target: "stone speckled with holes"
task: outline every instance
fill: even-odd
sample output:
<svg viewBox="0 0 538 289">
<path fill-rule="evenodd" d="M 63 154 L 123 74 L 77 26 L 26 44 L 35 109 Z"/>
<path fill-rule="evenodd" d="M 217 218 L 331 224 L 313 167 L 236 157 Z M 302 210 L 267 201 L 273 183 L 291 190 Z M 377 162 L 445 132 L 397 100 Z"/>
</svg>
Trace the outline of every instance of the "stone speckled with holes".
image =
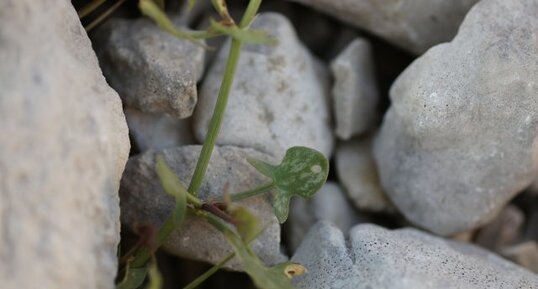
<svg viewBox="0 0 538 289">
<path fill-rule="evenodd" d="M 185 118 L 191 116 L 194 110 L 198 97 L 196 84 L 203 74 L 205 49 L 186 40 L 177 38 L 160 28 L 149 19 L 142 18 L 137 20 L 117 19 L 110 19 L 92 34 L 96 50 L 103 72 L 111 86 L 119 93 L 125 105 L 136 108 L 144 112 L 163 113 L 176 118 Z"/>
<path fill-rule="evenodd" d="M 534 0 L 509 1 L 503 0 L 483 0 L 473 7 L 464 20 L 457 35 L 452 42 L 436 46 L 412 63 L 397 79 L 390 90 L 391 106 L 386 115 L 374 146 L 375 157 L 384 189 L 397 208 L 414 224 L 441 235 L 448 235 L 479 227 L 493 218 L 507 202 L 529 185 L 536 177 L 538 169 L 538 44 L 538 2 Z"/>
<path fill-rule="evenodd" d="M 346 242 L 341 231 L 328 223 L 321 222 L 313 227 L 291 260 L 300 263 L 307 267 L 308 273 L 293 280 L 297 288 L 312 289 L 329 289 L 333 288 L 352 289 L 454 289 L 534 289 L 538 288 L 538 276 L 481 248 L 471 245 L 443 239 L 415 229 L 408 228 L 391 231 L 371 224 L 358 225 L 350 230 L 350 239 Z"/>
</svg>

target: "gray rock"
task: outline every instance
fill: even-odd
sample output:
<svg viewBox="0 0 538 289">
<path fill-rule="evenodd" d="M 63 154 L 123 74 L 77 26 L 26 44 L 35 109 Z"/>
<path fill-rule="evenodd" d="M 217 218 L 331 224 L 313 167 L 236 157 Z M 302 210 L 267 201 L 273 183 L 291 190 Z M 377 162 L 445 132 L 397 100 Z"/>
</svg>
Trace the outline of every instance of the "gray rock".
<svg viewBox="0 0 538 289">
<path fill-rule="evenodd" d="M 383 125 L 375 144 L 375 156 L 384 188 L 393 202 L 411 222 L 439 234 L 447 235 L 477 227 L 491 220 L 510 199 L 530 184 L 537 174 L 538 92 L 538 64 L 535 32 L 538 28 L 538 3 L 534 0 L 511 1 L 487 0 L 479 3 L 469 12 L 453 42 L 434 47 L 408 67 L 395 82 L 390 91 L 392 104 L 384 119 Z"/>
<path fill-rule="evenodd" d="M 289 225 L 289 243 L 292 253 L 299 246 L 310 229 L 314 224 L 321 220 L 329 222 L 333 224 L 342 231 L 347 232 L 354 225 L 365 222 L 365 218 L 359 215 L 349 203 L 344 193 L 338 184 L 333 182 L 327 182 L 311 199 L 297 198 L 293 198 L 291 203 L 290 214 L 287 224 Z"/>
<path fill-rule="evenodd" d="M 196 45 L 186 40 L 179 39 L 166 32 L 147 19 L 143 18 L 138 20 L 112 19 L 100 27 L 95 33 L 94 41 L 99 61 L 108 82 L 120 95 L 127 106 L 133 107 L 145 112 L 155 112 L 164 113 L 172 117 L 183 118 L 191 116 L 197 101 L 197 91 L 196 82 L 202 77 L 204 65 L 204 48 Z"/>
<path fill-rule="evenodd" d="M 538 288 L 538 276 L 489 252 L 474 246 L 442 239 L 414 229 L 401 229 L 392 231 L 370 224 L 355 226 L 350 233 L 350 240 L 346 243 L 341 231 L 329 224 L 321 222 L 314 226 L 291 260 L 301 263 L 308 269 L 308 273 L 293 279 L 298 288 L 318 289 L 331 288 L 367 289 L 371 288 L 388 289 L 447 289 L 451 288 L 468 289 L 490 288 L 495 289 L 523 288 L 527 289 Z"/>
<path fill-rule="evenodd" d="M 349 197 L 357 208 L 368 211 L 373 211 L 394 212 L 395 209 L 383 190 L 378 175 L 377 168 L 372 155 L 372 138 L 357 138 L 349 141 L 341 142 L 336 149 L 335 163 L 337 176 Z"/>
<path fill-rule="evenodd" d="M 178 175 L 183 184 L 187 186 L 194 171 L 201 147 L 199 144 L 194 146 L 186 146 L 158 151 L 149 151 L 141 155 L 129 159 L 121 184 L 120 192 L 122 215 L 122 222 L 134 230 L 140 224 L 148 224 L 158 226 L 162 224 L 174 207 L 173 198 L 164 192 L 156 175 L 154 167 L 155 158 L 156 154 L 162 154 L 169 165 Z M 246 160 L 247 156 L 273 162 L 271 157 L 251 149 L 224 146 L 215 148 L 205 176 L 205 181 L 199 193 L 199 197 L 204 200 L 216 199 L 223 196 L 223 190 L 227 189 L 229 193 L 245 191 L 266 183 L 270 180 L 256 171 Z M 216 263 L 233 251 L 221 233 L 216 230 L 204 220 L 193 216 L 188 216 L 179 230 L 175 231 L 164 243 L 163 248 L 170 253 L 183 257 L 212 263 Z M 251 243 L 255 252 L 268 264 L 274 264 L 287 260 L 280 252 L 280 226 L 272 211 L 272 207 L 266 195 L 245 199 L 239 203 L 251 210 L 258 217 L 263 227 L 267 226 L 266 231 L 255 241 Z M 227 265 L 230 269 L 240 270 L 239 262 L 233 261 Z"/>
<path fill-rule="evenodd" d="M 507 247 L 514 244 L 520 236 L 522 232 L 523 225 L 525 221 L 525 215 L 519 208 L 510 204 L 500 211 L 500 212 L 493 220 L 478 231 L 475 238 L 475 243 L 483 247 L 496 251 L 504 247 Z"/>
<path fill-rule="evenodd" d="M 275 46 L 247 45 L 242 50 L 223 123 L 217 143 L 223 145 L 233 145 L 254 148 L 260 151 L 272 154 L 278 158 L 282 157 L 289 147 L 300 145 L 316 149 L 330 157 L 333 145 L 333 137 L 331 132 L 327 88 L 319 78 L 324 73 L 318 73 L 314 59 L 298 40 L 291 24 L 287 19 L 277 13 L 266 13 L 258 16 L 251 27 L 265 31 L 279 39 L 279 44 Z M 216 100 L 228 52 L 229 45 L 225 45 L 217 57 L 202 85 L 199 102 L 195 111 L 194 130 L 196 138 L 202 142 L 205 137 Z"/>
<path fill-rule="evenodd" d="M 126 108 L 124 111 L 130 133 L 139 150 L 142 152 L 152 149 L 157 150 L 185 145 L 196 144 L 192 131 L 191 118 L 183 119 L 177 119 L 161 114 L 142 112 L 136 109 Z"/>
<path fill-rule="evenodd" d="M 330 67 L 334 78 L 334 84 L 332 90 L 333 105 L 335 118 L 336 134 L 340 139 L 347 140 L 353 136 L 365 133 L 371 130 L 379 120 L 379 115 L 377 108 L 379 95 L 376 84 L 372 51 L 370 43 L 366 40 L 361 38 L 357 38 L 348 45 L 332 62 Z"/>
<path fill-rule="evenodd" d="M 0 228 L 0 287 L 10 289 L 18 288 L 97 289 L 113 288 L 117 267 L 116 251 L 120 236 L 118 187 L 129 149 L 127 129 L 119 97 L 107 84 L 99 68 L 95 53 L 75 11 L 69 1 L 0 0 L 0 107 Z"/>
<path fill-rule="evenodd" d="M 357 1 L 353 0 L 292 0 L 318 9 L 334 16 L 341 20 L 366 30 L 416 54 L 421 54 L 433 45 L 451 40 L 467 12 L 479 0 L 456 0 L 450 1 L 440 0 L 390 1 L 380 2 L 376 0 Z"/>
</svg>

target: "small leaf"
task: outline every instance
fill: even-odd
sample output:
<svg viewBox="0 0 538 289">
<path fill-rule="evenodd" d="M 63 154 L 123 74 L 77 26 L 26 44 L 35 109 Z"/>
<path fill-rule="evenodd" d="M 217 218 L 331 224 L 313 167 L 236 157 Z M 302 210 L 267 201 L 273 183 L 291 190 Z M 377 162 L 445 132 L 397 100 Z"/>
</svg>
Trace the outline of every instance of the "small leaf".
<svg viewBox="0 0 538 289">
<path fill-rule="evenodd" d="M 125 275 L 121 282 L 117 284 L 116 289 L 135 289 L 141 286 L 144 281 L 148 271 L 148 268 L 144 266 L 137 268 L 131 268 L 131 262 L 127 262 Z"/>
<path fill-rule="evenodd" d="M 146 289 L 161 289 L 163 281 L 162 280 L 162 276 L 158 268 L 157 264 L 155 260 L 154 260 L 150 263 L 149 268 L 148 276 L 149 278 L 149 283 Z"/>
<path fill-rule="evenodd" d="M 235 226 L 239 234 L 244 241 L 252 239 L 259 231 L 259 223 L 256 217 L 249 211 L 246 208 L 237 206 L 237 207 L 232 208 L 230 213 L 232 217 L 235 222 Z"/>
<path fill-rule="evenodd" d="M 156 158 L 156 164 L 155 166 L 156 172 L 160 180 L 162 186 L 166 193 L 176 198 L 186 198 L 185 194 L 186 190 L 177 176 L 167 164 L 162 155 L 158 155 Z"/>
<path fill-rule="evenodd" d="M 175 198 L 176 202 L 175 207 L 172 213 L 173 215 L 171 219 L 173 221 L 169 224 L 165 224 L 164 226 L 169 226 L 165 229 L 161 229 L 159 232 L 158 239 L 159 245 L 163 240 L 165 235 L 168 234 L 168 230 L 172 230 L 178 227 L 182 222 L 184 220 L 187 208 L 187 191 L 177 176 L 166 163 L 162 155 L 158 155 L 156 158 L 156 172 L 159 178 L 165 192 Z"/>
<path fill-rule="evenodd" d="M 246 272 L 252 279 L 255 284 L 258 288 L 271 289 L 293 289 L 295 288 L 291 283 L 281 265 L 269 268 L 265 266 L 262 262 L 245 243 L 242 239 L 231 231 L 228 230 L 223 233 L 234 249 L 235 253 L 239 257 Z"/>
<path fill-rule="evenodd" d="M 273 45 L 277 44 L 277 40 L 273 37 L 267 34 L 265 31 L 248 29 L 242 29 L 235 25 L 227 26 L 213 20 L 210 20 L 210 27 L 214 30 L 230 36 L 239 41 L 244 43 L 255 44 L 264 44 Z"/>
<path fill-rule="evenodd" d="M 322 153 L 310 148 L 297 146 L 288 149 L 280 165 L 274 166 L 263 161 L 259 160 L 247 160 L 261 173 L 272 178 L 277 191 L 273 199 L 273 206 L 274 212 L 280 223 L 286 222 L 289 211 L 289 203 L 292 196 L 301 196 L 305 198 L 309 198 L 322 187 L 328 177 L 329 167 L 328 161 Z"/>
</svg>

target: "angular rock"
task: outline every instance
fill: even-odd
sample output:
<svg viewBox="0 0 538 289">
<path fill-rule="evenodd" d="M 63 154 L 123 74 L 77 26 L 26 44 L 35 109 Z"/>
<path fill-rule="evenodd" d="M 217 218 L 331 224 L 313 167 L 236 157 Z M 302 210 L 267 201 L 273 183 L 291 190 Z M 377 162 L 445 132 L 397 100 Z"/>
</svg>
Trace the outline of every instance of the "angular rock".
<svg viewBox="0 0 538 289">
<path fill-rule="evenodd" d="M 337 176 L 343 187 L 355 206 L 361 210 L 372 211 L 394 212 L 395 208 L 387 197 L 381 186 L 377 171 L 377 168 L 372 155 L 372 138 L 357 138 L 352 140 L 340 143 L 337 148 L 335 159 Z"/>
<path fill-rule="evenodd" d="M 157 150 L 185 145 L 196 144 L 192 131 L 191 119 L 177 119 L 165 115 L 153 113 L 146 113 L 135 109 L 127 108 L 123 110 L 128 124 L 130 134 L 138 149 L 142 152 L 152 149 Z"/>
<path fill-rule="evenodd" d="M 185 118 L 191 116 L 197 101 L 197 89 L 196 84 L 203 74 L 204 64 L 204 48 L 196 45 L 186 40 L 179 39 L 168 33 L 147 19 L 143 18 L 138 20 L 112 19 L 101 26 L 95 33 L 93 38 L 100 63 L 108 82 L 120 95 L 125 105 L 136 108 L 144 112 L 164 113 L 170 116 L 178 118 Z"/>
<path fill-rule="evenodd" d="M 475 238 L 475 243 L 483 247 L 496 251 L 500 249 L 514 244 L 520 236 L 525 220 L 525 215 L 518 207 L 508 204 L 493 220 L 478 231 Z"/>
<path fill-rule="evenodd" d="M 380 2 L 376 0 L 357 1 L 353 0 L 292 0 L 315 8 L 332 15 L 341 20 L 368 31 L 381 37 L 396 45 L 416 54 L 421 54 L 434 45 L 451 40 L 468 11 L 479 0 L 458 0 L 452 1 L 436 0 Z"/>
<path fill-rule="evenodd" d="M 122 216 L 122 222 L 134 230 L 141 224 L 160 226 L 174 207 L 173 198 L 164 192 L 155 172 L 155 156 L 161 153 L 168 164 L 176 173 L 186 187 L 192 176 L 201 148 L 200 144 L 193 146 L 185 146 L 158 151 L 150 151 L 129 159 L 121 184 L 120 192 Z M 271 157 L 251 149 L 224 146 L 215 148 L 209 166 L 205 175 L 205 180 L 199 192 L 199 197 L 204 200 L 214 199 L 222 197 L 225 189 L 230 193 L 239 192 L 255 188 L 270 181 L 267 178 L 256 171 L 247 161 L 247 156 L 273 162 Z M 179 229 L 171 234 L 162 247 L 170 253 L 186 258 L 214 263 L 218 262 L 233 251 L 223 235 L 202 219 L 192 216 L 188 216 Z M 280 252 L 280 226 L 274 214 L 270 203 L 265 195 L 247 199 L 239 202 L 257 216 L 263 227 L 267 226 L 265 232 L 257 239 L 251 243 L 254 250 L 262 260 L 269 264 L 274 264 L 287 260 Z M 240 270 L 239 262 L 235 261 L 227 264 L 230 269 Z"/>
<path fill-rule="evenodd" d="M 242 51 L 221 130 L 217 143 L 223 145 L 231 145 L 253 148 L 281 158 L 289 147 L 300 145 L 316 149 L 330 157 L 333 145 L 333 138 L 330 125 L 330 112 L 328 104 L 327 89 L 319 78 L 321 74 L 316 72 L 316 65 L 312 57 L 299 41 L 290 22 L 281 15 L 274 13 L 263 13 L 255 19 L 252 28 L 266 31 L 277 38 L 279 42 L 277 46 L 257 45 L 245 45 Z M 194 130 L 196 138 L 202 142 L 205 137 L 216 100 L 228 52 L 229 45 L 225 45 L 217 57 L 202 85 L 199 102 L 195 111 Z"/>
<path fill-rule="evenodd" d="M 461 26 L 458 34 L 452 42 L 434 47 L 408 67 L 395 82 L 390 91 L 392 101 L 375 144 L 375 155 L 383 186 L 392 201 L 411 222 L 439 234 L 447 235 L 477 227 L 491 220 L 510 199 L 529 185 L 536 175 L 538 162 L 538 107 L 537 96 L 538 62 L 536 56 L 538 52 L 535 32 L 538 28 L 538 6 L 535 0 L 511 1 L 489 0 L 478 3 L 469 13 Z"/>
<path fill-rule="evenodd" d="M 538 289 L 538 277 L 532 273 L 480 248 L 462 243 L 442 239 L 414 229 L 402 229 L 391 231 L 371 224 L 359 225 L 351 230 L 348 244 L 344 239 L 342 232 L 328 223 L 321 222 L 313 227 L 291 260 L 301 263 L 309 270 L 306 274 L 295 278 L 294 281 L 298 288 L 318 289 L 333 288 L 365 289 L 370 288 L 427 289 L 435 288 L 442 289 L 446 288 L 475 289 L 490 288 L 494 289 L 525 288 Z"/>
<path fill-rule="evenodd" d="M 348 140 L 353 136 L 365 133 L 372 129 L 379 120 L 379 115 L 377 108 L 379 95 L 376 83 L 372 51 L 370 43 L 366 40 L 361 38 L 357 38 L 348 45 L 332 62 L 330 67 L 334 78 L 334 84 L 332 90 L 333 105 L 335 120 L 336 131 L 336 136 L 344 140 Z"/>
<path fill-rule="evenodd" d="M 299 246 L 312 226 L 319 221 L 326 221 L 333 224 L 342 231 L 347 232 L 353 226 L 359 223 L 365 222 L 365 218 L 359 215 L 349 203 L 345 194 L 337 183 L 331 182 L 327 182 L 311 199 L 296 198 L 292 199 L 290 211 L 290 216 L 287 222 L 289 226 L 289 243 L 292 253 Z"/>
<path fill-rule="evenodd" d="M 535 241 L 528 241 L 505 249 L 501 252 L 504 257 L 528 269 L 533 272 L 538 274 L 538 243 Z"/>
<path fill-rule="evenodd" d="M 107 84 L 99 68 L 95 53 L 75 11 L 69 1 L 6 0 L 0 2 L 0 118 L 0 243 L 0 287 L 7 288 L 107 289 L 113 288 L 117 267 L 116 253 L 120 237 L 118 186 L 129 150 L 127 129 L 119 96 Z"/>
</svg>

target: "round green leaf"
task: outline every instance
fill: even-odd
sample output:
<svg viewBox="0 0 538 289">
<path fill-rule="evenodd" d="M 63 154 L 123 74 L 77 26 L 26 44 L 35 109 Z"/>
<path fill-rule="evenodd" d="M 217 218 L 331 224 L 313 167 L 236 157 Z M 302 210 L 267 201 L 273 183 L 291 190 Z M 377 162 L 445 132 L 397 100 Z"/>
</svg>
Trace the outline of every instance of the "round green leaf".
<svg viewBox="0 0 538 289">
<path fill-rule="evenodd" d="M 273 183 L 277 190 L 276 194 L 273 201 L 273 206 L 275 214 L 281 223 L 285 222 L 287 218 L 289 209 L 289 202 L 292 196 L 298 196 L 308 198 L 315 194 L 323 185 L 328 177 L 329 167 L 329 163 L 323 154 L 313 149 L 300 146 L 288 149 L 280 165 L 274 166 L 260 160 L 248 160 L 252 165 L 263 174 L 273 179 Z"/>
</svg>

